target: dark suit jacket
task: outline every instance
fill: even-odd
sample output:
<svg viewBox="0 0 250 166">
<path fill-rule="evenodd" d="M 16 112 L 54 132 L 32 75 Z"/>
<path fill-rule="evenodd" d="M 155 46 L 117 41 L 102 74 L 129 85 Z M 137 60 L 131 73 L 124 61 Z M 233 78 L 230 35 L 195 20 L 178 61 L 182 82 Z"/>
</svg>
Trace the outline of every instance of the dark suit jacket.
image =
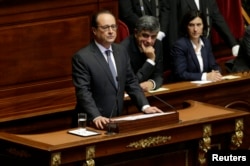
<svg viewBox="0 0 250 166">
<path fill-rule="evenodd" d="M 217 32 L 218 32 L 225 42 L 226 43 L 231 47 L 237 44 L 237 43 L 228 26 L 224 18 L 221 14 L 218 8 L 218 6 L 216 0 L 200 0 L 200 11 L 205 14 L 206 14 L 208 9 L 210 24 Z M 173 20 L 170 25 L 169 30 L 166 37 L 169 42 L 170 47 L 180 36 L 180 26 L 183 16 L 190 10 L 198 10 L 194 0 L 174 0 L 176 1 L 166 0 L 169 1 L 169 2 L 171 10 L 170 15 L 169 17 Z"/>
<path fill-rule="evenodd" d="M 232 70 L 233 72 L 237 72 L 250 71 L 250 24 L 246 29 L 246 30 L 240 45 L 239 53 L 235 60 L 234 61 L 233 69 Z"/>
<path fill-rule="evenodd" d="M 176 77 L 176 81 L 183 80 L 201 80 L 202 75 L 197 57 L 193 48 L 193 46 L 189 38 L 185 37 L 182 37 L 174 44 L 172 49 L 171 50 L 171 55 L 173 59 L 174 65 L 174 72 Z M 202 38 L 204 45 L 201 50 L 202 57 L 204 66 L 203 71 L 204 72 L 210 72 L 213 70 L 220 70 L 219 66 L 217 65 L 213 54 L 212 53 L 211 45 L 208 39 L 206 38 Z"/>
<path fill-rule="evenodd" d="M 119 0 L 119 19 L 120 19 L 127 24 L 128 28 L 129 26 L 130 33 L 133 33 L 134 31 L 135 25 L 138 19 L 138 18 L 142 16 L 141 7 L 139 1 L 140 0 Z M 169 19 L 169 10 L 170 10 L 168 5 L 165 1 L 167 0 L 159 0 L 159 4 L 160 12 L 159 10 L 160 15 L 159 16 L 159 20 L 161 27 L 161 31 L 165 33 L 167 32 L 168 23 Z M 146 15 L 155 16 L 156 16 L 156 8 L 154 5 L 153 7 L 151 6 L 149 1 L 147 0 L 143 0 L 145 13 Z"/>
<path fill-rule="evenodd" d="M 160 41 L 156 40 L 154 47 L 156 56 L 155 61 L 155 66 L 146 61 L 147 59 L 146 55 L 143 53 L 141 53 L 136 43 L 136 39 L 135 39 L 134 35 L 130 36 L 124 40 L 123 40 L 121 44 L 128 50 L 128 53 L 130 57 L 132 67 L 134 72 L 135 72 L 138 79 L 140 83 L 146 81 L 150 79 L 154 80 L 156 84 L 156 89 L 160 87 L 162 85 L 163 81 L 163 64 L 162 49 L 162 45 Z"/>
<path fill-rule="evenodd" d="M 129 57 L 126 50 L 121 46 L 117 44 L 112 44 L 113 54 L 115 59 L 118 75 L 118 83 L 120 87 L 116 88 L 114 82 L 111 72 L 106 61 L 101 52 L 94 42 L 92 42 L 87 46 L 80 50 L 73 56 L 72 61 L 72 70 L 73 82 L 75 86 L 77 102 L 76 108 L 76 112 L 86 112 L 88 116 L 88 120 L 93 120 L 95 117 L 100 116 L 108 117 L 121 115 L 123 109 L 124 91 L 126 91 L 130 96 L 137 104 L 138 108 L 141 109 L 143 105 L 149 104 L 143 92 L 139 85 L 138 81 L 131 68 Z M 111 115 L 112 110 L 114 110 L 113 114 Z M 116 109 L 113 107 L 119 107 Z"/>
</svg>

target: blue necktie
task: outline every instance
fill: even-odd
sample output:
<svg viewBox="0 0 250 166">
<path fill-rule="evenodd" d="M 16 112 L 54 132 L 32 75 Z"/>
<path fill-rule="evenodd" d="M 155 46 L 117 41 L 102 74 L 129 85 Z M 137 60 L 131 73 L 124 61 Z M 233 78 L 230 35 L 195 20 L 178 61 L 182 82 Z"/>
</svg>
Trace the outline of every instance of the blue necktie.
<svg viewBox="0 0 250 166">
<path fill-rule="evenodd" d="M 114 81 L 117 89 L 118 86 L 118 83 L 116 78 L 117 76 L 115 69 L 114 64 L 111 58 L 110 53 L 111 51 L 110 50 L 106 50 L 105 52 L 107 56 L 107 61 L 111 72 L 114 79 Z"/>
</svg>

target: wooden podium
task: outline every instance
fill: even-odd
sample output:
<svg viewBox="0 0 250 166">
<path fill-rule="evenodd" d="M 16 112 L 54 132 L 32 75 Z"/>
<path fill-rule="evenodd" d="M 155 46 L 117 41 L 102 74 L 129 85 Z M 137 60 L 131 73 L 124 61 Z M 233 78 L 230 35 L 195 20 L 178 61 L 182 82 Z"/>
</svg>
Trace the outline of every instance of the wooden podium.
<svg viewBox="0 0 250 166">
<path fill-rule="evenodd" d="M 113 123 L 112 121 L 109 125 L 108 123 L 106 130 L 109 132 L 121 133 L 128 132 L 133 132 L 131 131 L 146 129 L 156 127 L 160 127 L 164 124 L 165 125 L 169 124 L 178 123 L 179 121 L 179 112 L 175 111 L 171 111 L 171 112 L 160 113 L 156 114 L 147 114 L 139 113 L 131 115 L 122 116 L 117 118 L 113 118 Z"/>
<path fill-rule="evenodd" d="M 178 110 L 179 121 L 167 124 L 162 120 L 161 125 L 151 126 L 142 122 L 137 124 L 146 127 L 138 128 L 130 121 L 130 130 L 117 133 L 113 135 L 107 135 L 105 131 L 96 130 L 101 134 L 90 137 L 81 137 L 66 133 L 71 129 L 52 132 L 48 133 L 32 134 L 13 134 L 4 132 L 0 133 L 0 146 L 1 164 L 6 165 L 25 165 L 48 166 L 67 165 L 67 166 L 87 164 L 88 165 L 137 165 L 139 164 L 147 166 L 156 165 L 160 166 L 175 165 L 206 165 L 206 150 L 211 148 L 224 149 L 236 149 L 241 145 L 244 134 L 240 136 L 236 132 L 244 132 L 244 118 L 250 113 L 243 111 L 230 109 L 194 101 L 188 101 L 183 104 L 183 109 Z M 157 118 L 163 118 L 157 115 L 155 121 L 157 124 Z M 94 130 L 92 127 L 88 129 Z M 207 142 L 206 140 L 212 140 Z"/>
</svg>

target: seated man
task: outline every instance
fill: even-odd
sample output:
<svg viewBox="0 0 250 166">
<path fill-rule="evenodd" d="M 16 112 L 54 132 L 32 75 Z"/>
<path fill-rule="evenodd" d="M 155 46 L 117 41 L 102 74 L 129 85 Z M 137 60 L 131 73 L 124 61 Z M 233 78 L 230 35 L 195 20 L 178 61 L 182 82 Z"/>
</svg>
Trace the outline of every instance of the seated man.
<svg viewBox="0 0 250 166">
<path fill-rule="evenodd" d="M 160 30 L 160 26 L 159 22 L 157 18 L 152 16 L 142 16 L 138 21 L 134 30 L 134 33 L 120 43 L 125 47 L 129 54 L 131 63 L 133 70 L 137 77 L 140 83 L 140 85 L 144 91 L 154 90 L 158 88 L 162 85 L 163 81 L 163 65 L 162 46 L 161 42 L 157 39 L 157 35 Z"/>
<path fill-rule="evenodd" d="M 233 69 L 232 70 L 233 72 L 237 72 L 250 71 L 250 25 L 247 26 L 249 27 L 247 27 L 242 41 L 240 45 L 239 53 L 235 60 L 234 61 Z"/>
</svg>

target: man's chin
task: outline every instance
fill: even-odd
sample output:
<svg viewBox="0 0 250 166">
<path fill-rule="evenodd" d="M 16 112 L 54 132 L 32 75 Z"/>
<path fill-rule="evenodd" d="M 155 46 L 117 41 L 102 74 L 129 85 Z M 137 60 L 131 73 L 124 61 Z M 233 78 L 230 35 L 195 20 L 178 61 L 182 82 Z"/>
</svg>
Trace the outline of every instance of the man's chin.
<svg viewBox="0 0 250 166">
<path fill-rule="evenodd" d="M 107 42 L 112 43 L 114 43 L 115 39 L 116 38 L 111 38 L 113 39 L 107 39 Z"/>
</svg>

